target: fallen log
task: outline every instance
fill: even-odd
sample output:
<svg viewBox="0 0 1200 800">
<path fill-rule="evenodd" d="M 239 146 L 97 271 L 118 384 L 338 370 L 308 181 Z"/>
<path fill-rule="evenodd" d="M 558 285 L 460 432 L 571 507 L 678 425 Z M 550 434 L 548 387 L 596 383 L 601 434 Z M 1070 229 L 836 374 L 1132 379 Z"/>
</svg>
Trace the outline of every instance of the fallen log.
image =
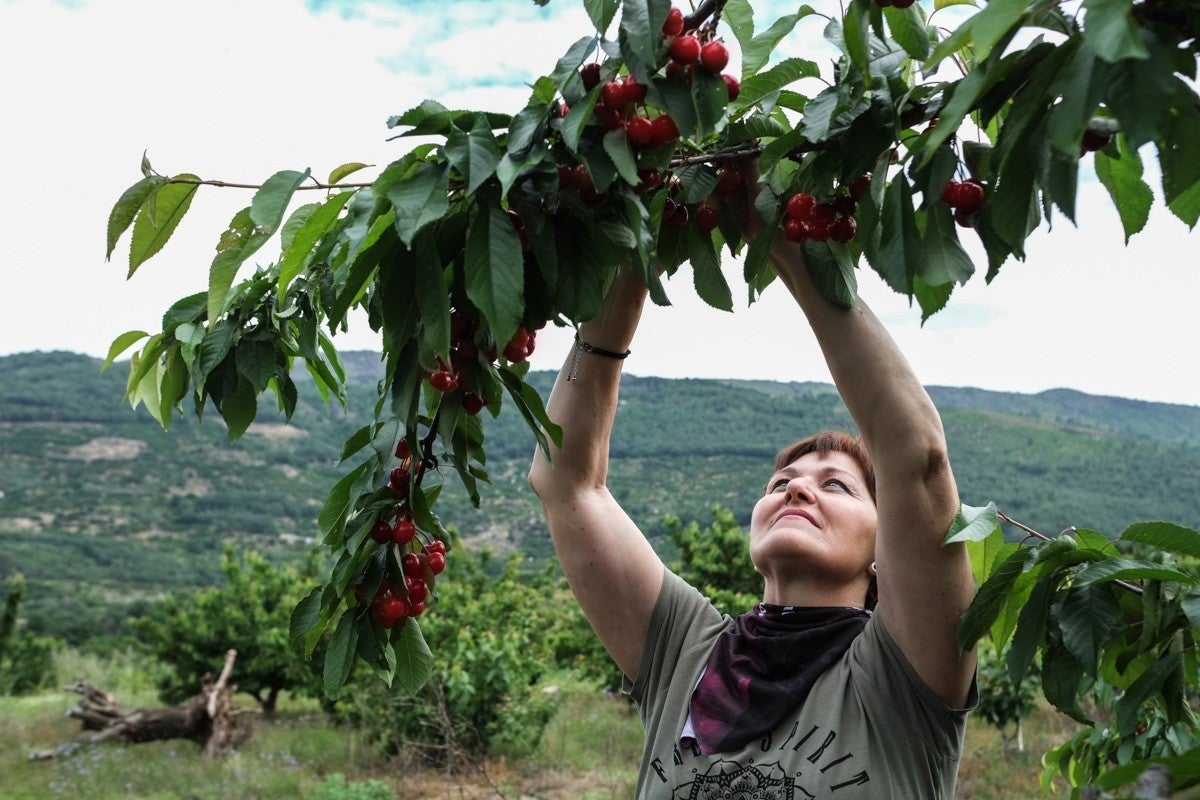
<svg viewBox="0 0 1200 800">
<path fill-rule="evenodd" d="M 77 704 L 67 711 L 67 716 L 79 719 L 83 730 L 95 732 L 51 749 L 31 752 L 28 757 L 32 760 L 46 760 L 68 755 L 82 747 L 113 739 L 131 743 L 177 739 L 192 740 L 203 748 L 206 754 L 213 757 L 222 755 L 249 737 L 251 730 L 246 714 L 255 710 L 234 708 L 232 698 L 237 689 L 229 681 L 236 655 L 236 650 L 229 650 L 218 680 L 211 682 L 211 675 L 202 680 L 200 692 L 181 706 L 129 709 L 120 705 L 112 694 L 81 680 L 63 689 L 82 695 Z"/>
</svg>

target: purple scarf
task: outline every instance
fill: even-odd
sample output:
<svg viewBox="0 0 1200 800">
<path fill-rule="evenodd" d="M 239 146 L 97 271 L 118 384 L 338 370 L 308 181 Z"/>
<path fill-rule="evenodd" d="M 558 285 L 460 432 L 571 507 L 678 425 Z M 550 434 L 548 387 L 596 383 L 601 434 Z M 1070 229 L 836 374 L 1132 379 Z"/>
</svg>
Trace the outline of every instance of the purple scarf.
<svg viewBox="0 0 1200 800">
<path fill-rule="evenodd" d="M 697 746 L 703 754 L 734 751 L 772 731 L 784 717 L 802 704 L 818 677 L 844 654 L 855 637 L 862 631 L 871 614 L 861 609 L 833 607 L 792 607 L 758 604 L 755 609 L 736 618 L 733 626 L 723 631 L 714 644 L 704 673 L 692 694 L 691 711 Z"/>
</svg>

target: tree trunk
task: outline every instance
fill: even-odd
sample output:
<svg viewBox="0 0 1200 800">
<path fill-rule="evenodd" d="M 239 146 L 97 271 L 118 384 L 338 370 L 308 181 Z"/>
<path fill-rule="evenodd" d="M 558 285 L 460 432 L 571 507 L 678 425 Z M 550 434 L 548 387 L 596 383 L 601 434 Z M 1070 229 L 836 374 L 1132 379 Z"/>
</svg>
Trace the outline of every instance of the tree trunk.
<svg viewBox="0 0 1200 800">
<path fill-rule="evenodd" d="M 236 709 L 231 702 L 236 686 L 227 684 L 237 652 L 230 650 L 218 680 L 214 684 L 208 679 L 202 680 L 200 692 L 181 706 L 171 707 L 128 709 L 118 704 L 114 696 L 82 680 L 66 689 L 83 695 L 77 705 L 67 711 L 67 715 L 79 719 L 83 730 L 96 732 L 52 749 L 30 753 L 30 758 L 36 760 L 49 759 L 68 754 L 84 746 L 113 738 L 132 743 L 173 739 L 185 739 L 197 742 L 209 756 L 220 756 L 250 736 L 250 728 L 243 716 L 249 709 Z"/>
</svg>

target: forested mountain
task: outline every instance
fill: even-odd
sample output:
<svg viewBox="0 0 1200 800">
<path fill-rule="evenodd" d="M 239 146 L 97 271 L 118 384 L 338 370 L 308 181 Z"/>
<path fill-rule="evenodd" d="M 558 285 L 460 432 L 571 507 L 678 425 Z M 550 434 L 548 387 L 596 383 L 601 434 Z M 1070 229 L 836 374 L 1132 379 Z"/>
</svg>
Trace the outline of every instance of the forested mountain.
<svg viewBox="0 0 1200 800">
<path fill-rule="evenodd" d="M 28 616 L 33 627 L 78 641 L 114 629 L 140 602 L 167 588 L 208 583 L 217 578 L 217 551 L 226 539 L 278 558 L 298 558 L 310 548 L 324 495 L 340 472 L 334 461 L 345 438 L 370 418 L 379 356 L 361 351 L 343 355 L 353 379 L 348 411 L 324 404 L 315 390 L 301 382 L 301 400 L 290 425 L 270 417 L 267 398 L 257 424 L 237 443 L 229 444 L 220 417 L 209 409 L 201 425 L 190 413 L 164 433 L 144 410 L 133 411 L 122 401 L 126 364 L 101 373 L 99 360 L 57 351 L 0 358 L 0 579 L 21 571 L 29 580 Z M 1131 521 L 1160 518 L 1200 528 L 1200 407 L 1148 403 L 1061 390 L 1028 395 L 932 386 L 931 393 L 942 410 L 963 501 L 978 506 L 993 500 L 1009 515 L 1050 535 L 1073 524 L 1115 534 Z M 622 386 L 622 407 L 612 445 L 611 485 L 618 498 L 661 548 L 663 514 L 707 522 L 712 504 L 725 505 L 745 525 L 777 448 L 817 428 L 851 426 L 833 387 L 824 384 L 627 377 Z M 533 442 L 516 413 L 486 423 L 491 481 L 478 511 L 451 482 L 437 507 L 443 520 L 456 526 L 470 545 L 520 549 L 537 559 L 549 558 L 548 540 L 525 476 Z M 531 381 L 546 393 L 554 376 L 536 373 Z"/>
</svg>

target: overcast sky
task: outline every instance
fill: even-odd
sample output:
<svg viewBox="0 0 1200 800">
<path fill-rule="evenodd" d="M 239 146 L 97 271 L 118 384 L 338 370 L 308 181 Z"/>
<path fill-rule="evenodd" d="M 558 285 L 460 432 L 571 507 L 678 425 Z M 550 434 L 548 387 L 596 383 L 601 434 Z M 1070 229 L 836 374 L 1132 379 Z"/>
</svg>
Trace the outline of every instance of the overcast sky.
<svg viewBox="0 0 1200 800">
<path fill-rule="evenodd" d="M 115 336 L 131 328 L 157 332 L 161 313 L 173 300 L 204 288 L 214 243 L 234 212 L 249 203 L 249 192 L 204 188 L 168 247 L 126 282 L 127 238 L 109 263 L 104 260 L 106 218 L 113 203 L 138 177 L 143 150 L 161 173 L 193 172 L 205 178 L 257 183 L 280 169 L 310 169 L 321 178 L 342 162 L 359 161 L 382 166 L 401 155 L 403 144 L 387 141 L 386 119 L 430 97 L 452 107 L 517 112 L 528 98 L 526 83 L 547 72 L 569 44 L 590 31 L 580 0 L 554 0 L 542 9 L 529 0 L 308 0 L 178 2 L 174 0 L 0 0 L 0 223 L 4 242 L 0 265 L 0 354 L 39 350 L 66 350 L 102 356 Z M 1029 392 L 1064 386 L 1091 393 L 1200 405 L 1200 358 L 1196 357 L 1194 310 L 1200 291 L 1197 239 L 1158 203 L 1150 227 L 1125 248 L 1119 220 L 1101 187 L 1093 179 L 1082 186 L 1079 229 L 1064 221 L 1032 238 L 1027 262 L 1010 261 L 990 286 L 978 277 L 956 291 L 948 309 L 921 327 L 919 310 L 888 290 L 873 273 L 860 274 L 860 293 L 887 322 L 925 383 Z M 667 287 L 674 306 L 650 309 L 626 367 L 632 374 L 829 381 L 829 376 L 786 292 L 774 285 L 760 302 L 728 314 L 703 307 L 685 279 Z M 568 348 L 568 334 L 545 333 L 533 358 L 534 368 L 557 368 Z M 790 53 L 820 53 L 820 25 L 810 21 L 788 45 Z M 378 342 L 364 324 L 337 343 L 340 347 L 378 349 Z M 768 23 L 788 2 L 754 3 Z M 737 264 L 728 269 L 739 298 Z M 265 247 L 255 258 L 273 258 Z"/>
</svg>

